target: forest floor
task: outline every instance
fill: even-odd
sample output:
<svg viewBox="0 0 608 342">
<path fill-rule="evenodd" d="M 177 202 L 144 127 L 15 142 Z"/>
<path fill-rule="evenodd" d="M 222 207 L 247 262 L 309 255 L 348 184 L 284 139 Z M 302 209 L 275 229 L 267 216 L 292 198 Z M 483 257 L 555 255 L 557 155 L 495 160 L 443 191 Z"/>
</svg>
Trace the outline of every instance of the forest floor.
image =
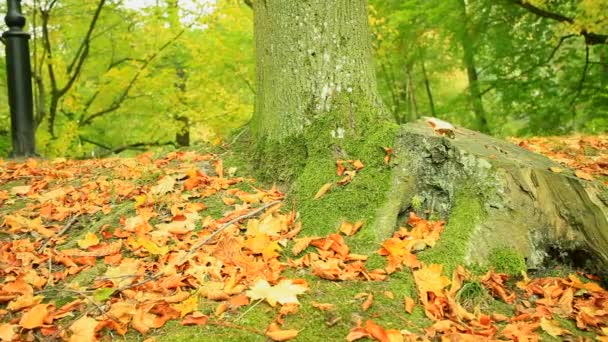
<svg viewBox="0 0 608 342">
<path fill-rule="evenodd" d="M 608 292 L 598 284 L 599 277 L 560 265 L 536 274 L 506 274 L 491 270 L 457 268 L 453 274 L 444 274 L 440 264 L 426 264 L 422 251 L 441 245 L 445 223 L 411 215 L 398 231 L 369 255 L 358 254 L 348 243 L 366 225 L 361 222 L 344 222 L 325 236 L 311 236 L 302 231 L 296 208 L 277 188 L 256 183 L 243 160 L 229 149 L 216 149 L 212 152 L 182 151 L 159 155 L 148 153 L 132 158 L 112 158 L 92 160 L 50 160 L 0 161 L 0 340 L 139 341 L 339 341 L 346 340 L 410 341 L 437 340 L 443 337 L 464 340 L 589 340 L 608 341 Z M 519 145 L 545 155 L 577 171 L 576 176 L 608 183 L 608 136 L 571 136 L 512 140 Z M 338 164 L 336 172 L 366 172 L 364 160 Z M 323 201 L 323 188 L 316 196 Z"/>
</svg>

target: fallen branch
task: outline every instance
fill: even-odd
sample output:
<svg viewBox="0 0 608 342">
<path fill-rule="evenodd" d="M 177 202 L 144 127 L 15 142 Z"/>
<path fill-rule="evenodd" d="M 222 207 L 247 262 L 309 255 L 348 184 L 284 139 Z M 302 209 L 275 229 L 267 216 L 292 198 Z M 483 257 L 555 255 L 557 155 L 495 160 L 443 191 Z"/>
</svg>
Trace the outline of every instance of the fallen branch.
<svg viewBox="0 0 608 342">
<path fill-rule="evenodd" d="M 47 246 L 50 241 L 53 237 L 57 238 L 64 234 L 68 229 L 70 229 L 73 225 L 78 219 L 80 215 L 78 214 L 73 216 L 72 217 L 60 231 L 52 237 L 49 237 L 42 246 L 38 249 L 38 253 L 41 253 Z"/>
<path fill-rule="evenodd" d="M 188 253 L 183 256 L 177 264 L 179 265 L 185 261 L 197 250 L 203 246 L 210 241 L 221 232 L 230 226 L 239 221 L 256 215 L 266 209 L 272 206 L 281 202 L 282 201 L 273 201 L 262 206 L 246 214 L 240 216 L 231 220 L 224 224 L 214 232 L 206 238 L 201 240 L 192 246 Z"/>
</svg>

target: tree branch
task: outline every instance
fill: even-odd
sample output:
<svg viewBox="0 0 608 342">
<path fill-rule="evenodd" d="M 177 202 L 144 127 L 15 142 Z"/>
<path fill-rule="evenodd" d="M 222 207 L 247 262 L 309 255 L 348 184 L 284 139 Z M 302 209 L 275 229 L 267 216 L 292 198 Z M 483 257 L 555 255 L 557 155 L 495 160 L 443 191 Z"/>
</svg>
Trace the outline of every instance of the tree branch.
<svg viewBox="0 0 608 342">
<path fill-rule="evenodd" d="M 68 74 L 71 74 L 75 65 L 75 71 L 71 76 L 67 84 L 61 89 L 60 94 L 62 95 L 66 93 L 71 87 L 79 75 L 82 69 L 82 67 L 88 55 L 90 46 L 90 42 L 91 36 L 98 20 L 106 0 L 100 0 L 93 17 L 90 22 L 88 30 L 72 61 L 67 69 Z"/>
<path fill-rule="evenodd" d="M 175 142 L 141 142 L 129 144 L 114 148 L 106 144 L 94 141 L 83 136 L 78 137 L 84 142 L 100 147 L 108 151 L 109 152 L 99 155 L 101 156 L 105 156 L 113 154 L 117 154 L 124 151 L 132 149 L 139 150 L 151 147 L 169 146 L 170 145 L 176 147 Z"/>
<path fill-rule="evenodd" d="M 114 111 L 120 108 L 125 100 L 128 98 L 129 93 L 143 72 L 158 55 L 164 50 L 180 38 L 186 31 L 187 27 L 182 30 L 171 39 L 162 46 L 158 50 L 145 60 L 128 84 L 117 99 L 107 108 L 92 114 L 80 121 L 79 126 L 83 126 L 91 124 L 91 122 L 97 118 Z"/>
<path fill-rule="evenodd" d="M 531 3 L 523 0 L 507 0 L 510 2 L 540 17 L 550 19 L 559 22 L 564 22 L 572 24 L 575 23 L 575 19 L 564 15 L 546 10 L 535 6 Z M 580 32 L 581 36 L 585 37 L 585 41 L 587 45 L 608 44 L 608 35 L 594 33 L 586 30 Z"/>
<path fill-rule="evenodd" d="M 571 107 L 574 107 L 576 101 L 580 95 L 581 95 L 586 78 L 590 63 L 589 56 L 590 58 L 590 51 L 589 46 L 586 46 L 585 64 L 584 66 L 582 75 L 578 85 L 577 90 L 570 104 Z"/>
</svg>

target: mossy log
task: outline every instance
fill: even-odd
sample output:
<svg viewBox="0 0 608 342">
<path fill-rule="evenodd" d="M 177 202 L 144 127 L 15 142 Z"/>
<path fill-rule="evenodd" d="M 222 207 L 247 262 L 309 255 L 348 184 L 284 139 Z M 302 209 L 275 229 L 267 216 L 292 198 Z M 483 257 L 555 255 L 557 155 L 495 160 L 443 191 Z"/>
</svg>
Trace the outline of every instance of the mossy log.
<svg viewBox="0 0 608 342">
<path fill-rule="evenodd" d="M 438 217 L 446 217 L 448 221 L 444 237 L 438 246 L 422 258 L 444 262 L 447 255 L 456 263 L 475 264 L 487 264 L 495 251 L 506 249 L 516 251 L 524 258 L 529 268 L 536 268 L 555 256 L 565 256 L 577 266 L 590 266 L 600 271 L 608 266 L 608 190 L 602 184 L 579 179 L 569 170 L 541 155 L 533 153 L 514 144 L 463 128 L 455 128 L 453 137 L 442 136 L 435 133 L 431 126 L 423 120 L 401 126 L 395 144 L 397 158 L 393 171 L 392 187 L 386 203 L 378 212 L 376 226 L 380 236 L 390 235 L 399 214 L 422 207 L 426 212 Z M 550 167 L 559 167 L 564 170 L 558 173 L 551 171 Z"/>
</svg>

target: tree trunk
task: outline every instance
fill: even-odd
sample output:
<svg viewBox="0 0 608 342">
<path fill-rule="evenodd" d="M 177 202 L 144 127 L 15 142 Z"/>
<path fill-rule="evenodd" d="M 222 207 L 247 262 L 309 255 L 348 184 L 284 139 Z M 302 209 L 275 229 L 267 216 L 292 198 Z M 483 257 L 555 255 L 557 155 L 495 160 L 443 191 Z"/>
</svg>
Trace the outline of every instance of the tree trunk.
<svg viewBox="0 0 608 342">
<path fill-rule="evenodd" d="M 422 72 L 424 80 L 425 88 L 428 99 L 431 116 L 435 117 L 436 113 L 434 101 L 431 88 L 430 83 L 426 69 L 424 60 L 422 60 L 421 63 Z"/>
<path fill-rule="evenodd" d="M 370 49 L 371 45 L 367 24 L 366 0 L 307 0 L 260 0 L 254 2 L 257 67 L 257 92 L 252 129 L 256 140 L 255 155 L 256 167 L 262 179 L 288 184 L 289 198 L 298 209 L 305 234 L 318 235 L 336 231 L 342 222 L 364 221 L 364 228 L 348 242 L 358 252 L 371 252 L 400 225 L 403 214 L 412 210 L 448 219 L 446 231 L 438 245 L 423 255 L 426 261 L 443 263 L 449 268 L 459 264 L 485 263 L 494 254 L 506 249 L 533 268 L 541 265 L 549 251 L 587 250 L 603 265 L 608 266 L 608 192 L 598 184 L 580 181 L 569 173 L 559 174 L 547 170 L 556 165 L 546 158 L 509 143 L 463 129 L 456 129 L 454 140 L 439 136 L 424 122 L 410 123 L 400 127 L 388 120 L 389 116 L 379 100 Z M 350 170 L 346 180 L 336 172 L 336 163 Z M 355 170 L 352 163 L 360 159 L 365 167 Z"/>
<path fill-rule="evenodd" d="M 516 251 L 526 261 L 529 268 L 541 267 L 548 259 L 562 256 L 575 266 L 586 266 L 597 271 L 604 271 L 608 263 L 608 188 L 599 183 L 577 179 L 569 169 L 558 173 L 550 171 L 550 167 L 563 167 L 545 157 L 528 151 L 513 144 L 462 128 L 454 129 L 454 140 L 437 135 L 425 121 L 403 125 L 396 144 L 400 162 L 394 171 L 394 179 L 401 180 L 390 195 L 401 200 L 403 213 L 412 210 L 411 203 L 420 203 L 423 208 L 442 217 L 449 217 L 445 233 L 437 246 L 427 252 L 429 261 L 445 261 L 448 254 L 453 266 L 459 264 L 485 264 L 494 251 L 506 248 Z"/>
<path fill-rule="evenodd" d="M 479 81 L 478 76 L 475 59 L 475 54 L 473 40 L 473 36 L 470 31 L 470 15 L 468 12 L 466 0 L 461 0 L 461 9 L 464 22 L 461 35 L 461 42 L 463 50 L 463 59 L 467 72 L 469 87 L 470 100 L 475 116 L 478 130 L 485 133 L 489 132 L 489 129 L 483 102 L 482 96 L 478 81 Z"/>
<path fill-rule="evenodd" d="M 365 120 L 377 120 L 386 116 L 376 88 L 376 80 L 372 60 L 370 32 L 367 25 L 367 0 L 337 0 L 333 1 L 317 0 L 306 1 L 296 0 L 262 0 L 254 2 L 257 70 L 257 85 L 255 109 L 252 125 L 255 136 L 270 141 L 281 141 L 301 134 L 319 118 L 331 115 L 335 126 L 324 133 L 329 139 L 332 130 L 353 134 Z"/>
</svg>

